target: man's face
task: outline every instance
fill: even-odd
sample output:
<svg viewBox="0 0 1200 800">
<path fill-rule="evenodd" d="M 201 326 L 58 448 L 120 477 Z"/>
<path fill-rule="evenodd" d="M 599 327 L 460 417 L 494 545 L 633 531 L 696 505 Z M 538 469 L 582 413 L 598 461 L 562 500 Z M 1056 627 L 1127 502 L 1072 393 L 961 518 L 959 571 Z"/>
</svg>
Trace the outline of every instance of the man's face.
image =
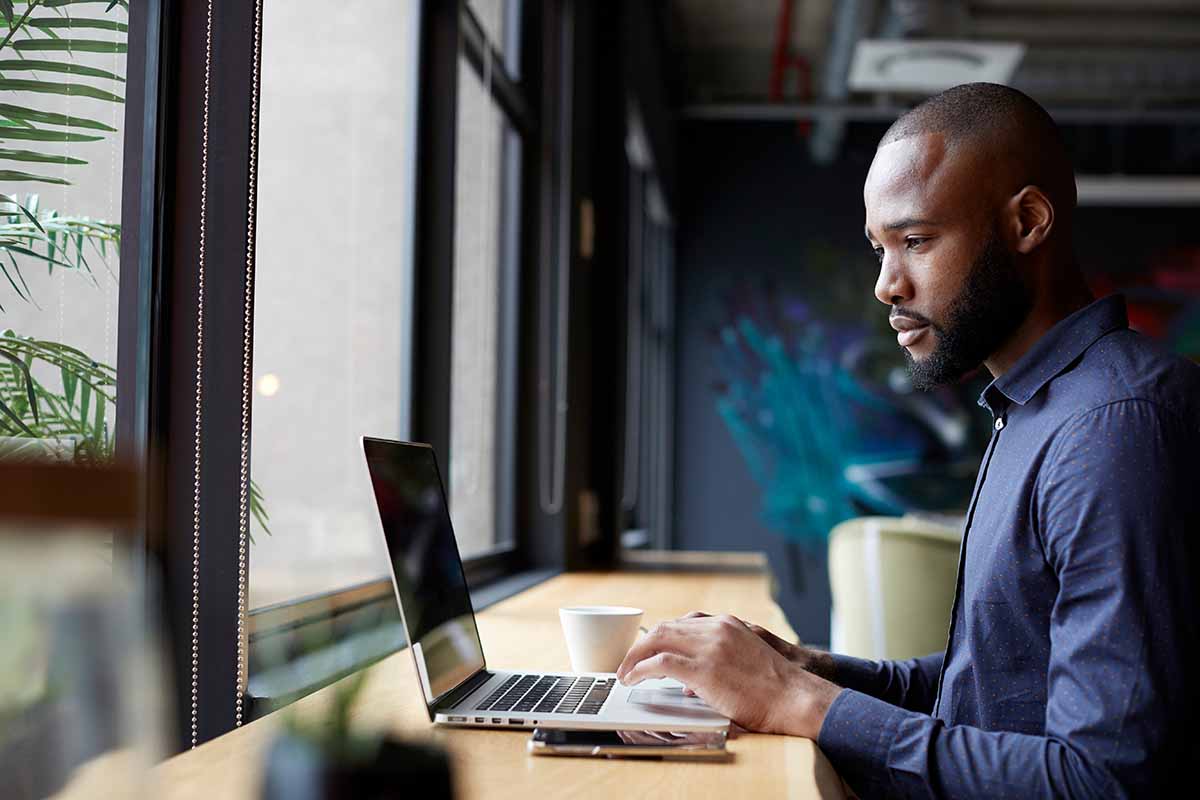
<svg viewBox="0 0 1200 800">
<path fill-rule="evenodd" d="M 881 263 L 875 290 L 876 298 L 891 307 L 890 320 L 908 362 L 915 387 L 925 389 L 954 381 L 977 367 L 1011 337 L 1030 312 L 1032 300 L 1011 253 L 998 233 L 996 182 L 987 178 L 988 160 L 963 149 L 950 151 L 940 135 L 930 134 L 898 140 L 878 149 L 864 188 L 867 237 Z"/>
</svg>

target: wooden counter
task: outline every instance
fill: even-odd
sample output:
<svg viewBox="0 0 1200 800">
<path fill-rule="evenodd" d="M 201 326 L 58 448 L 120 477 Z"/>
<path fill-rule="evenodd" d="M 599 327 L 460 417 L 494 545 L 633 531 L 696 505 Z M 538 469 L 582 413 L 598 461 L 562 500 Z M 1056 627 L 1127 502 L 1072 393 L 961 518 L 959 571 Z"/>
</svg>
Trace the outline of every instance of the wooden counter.
<svg viewBox="0 0 1200 800">
<path fill-rule="evenodd" d="M 734 759 L 725 763 L 702 763 L 531 757 L 525 752 L 529 731 L 431 728 L 409 654 L 406 649 L 374 665 L 354 713 L 358 725 L 385 727 L 406 738 L 437 741 L 451 751 L 458 797 L 545 800 L 552 797 L 687 798 L 844 798 L 842 782 L 813 743 L 804 739 L 743 733 L 728 741 Z M 479 615 L 478 623 L 489 667 L 555 671 L 569 669 L 557 613 L 559 606 L 579 604 L 632 604 L 646 609 L 645 625 L 697 609 L 715 613 L 729 612 L 761 624 L 785 636 L 793 636 L 780 611 L 769 598 L 765 574 L 616 572 L 561 575 L 489 608 Z M 164 762 L 156 770 L 156 796 L 172 800 L 238 800 L 257 797 L 264 753 L 278 730 L 285 713 L 318 714 L 329 697 L 329 687 L 277 712 Z"/>
</svg>

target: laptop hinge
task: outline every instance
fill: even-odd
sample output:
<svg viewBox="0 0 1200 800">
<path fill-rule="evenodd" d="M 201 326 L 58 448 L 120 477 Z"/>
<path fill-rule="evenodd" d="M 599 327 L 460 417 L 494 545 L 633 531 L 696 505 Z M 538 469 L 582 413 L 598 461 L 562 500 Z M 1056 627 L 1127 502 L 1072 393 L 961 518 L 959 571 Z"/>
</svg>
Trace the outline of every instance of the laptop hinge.
<svg viewBox="0 0 1200 800">
<path fill-rule="evenodd" d="M 435 704 L 435 710 L 440 711 L 454 708 L 472 694 L 476 690 L 493 677 L 492 673 L 485 669 L 481 669 L 457 687 L 449 692 Z"/>
</svg>

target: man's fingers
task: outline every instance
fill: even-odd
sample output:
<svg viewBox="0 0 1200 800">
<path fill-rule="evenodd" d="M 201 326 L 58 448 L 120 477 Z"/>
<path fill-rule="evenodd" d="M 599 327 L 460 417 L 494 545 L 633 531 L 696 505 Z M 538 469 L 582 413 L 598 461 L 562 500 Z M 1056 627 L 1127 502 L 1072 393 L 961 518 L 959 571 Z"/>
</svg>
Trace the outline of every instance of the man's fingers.
<svg viewBox="0 0 1200 800">
<path fill-rule="evenodd" d="M 693 655 L 692 650 L 694 646 L 691 640 L 693 632 L 691 626 L 683 625 L 678 622 L 665 622 L 658 624 L 634 643 L 618 668 L 616 673 L 618 677 L 623 679 L 625 671 L 637 663 L 665 651 L 676 652 L 689 656 Z"/>
<path fill-rule="evenodd" d="M 687 677 L 693 674 L 694 665 L 691 659 L 673 652 L 661 652 L 636 663 L 620 678 L 621 682 L 626 685 L 634 685 L 648 679 L 669 678 L 686 682 Z"/>
<path fill-rule="evenodd" d="M 709 613 L 701 611 L 692 611 L 678 619 L 682 620 L 686 620 L 710 617 L 711 616 Z"/>
</svg>

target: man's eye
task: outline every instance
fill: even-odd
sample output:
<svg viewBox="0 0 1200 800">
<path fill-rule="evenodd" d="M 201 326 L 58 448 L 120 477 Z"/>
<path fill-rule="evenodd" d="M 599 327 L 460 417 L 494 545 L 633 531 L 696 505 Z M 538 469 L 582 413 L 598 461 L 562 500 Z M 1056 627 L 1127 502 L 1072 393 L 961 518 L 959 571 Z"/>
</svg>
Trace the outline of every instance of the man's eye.
<svg viewBox="0 0 1200 800">
<path fill-rule="evenodd" d="M 909 237 L 906 241 L 906 245 L 909 250 L 911 250 L 916 248 L 928 240 L 927 238 L 917 237 Z"/>
</svg>

